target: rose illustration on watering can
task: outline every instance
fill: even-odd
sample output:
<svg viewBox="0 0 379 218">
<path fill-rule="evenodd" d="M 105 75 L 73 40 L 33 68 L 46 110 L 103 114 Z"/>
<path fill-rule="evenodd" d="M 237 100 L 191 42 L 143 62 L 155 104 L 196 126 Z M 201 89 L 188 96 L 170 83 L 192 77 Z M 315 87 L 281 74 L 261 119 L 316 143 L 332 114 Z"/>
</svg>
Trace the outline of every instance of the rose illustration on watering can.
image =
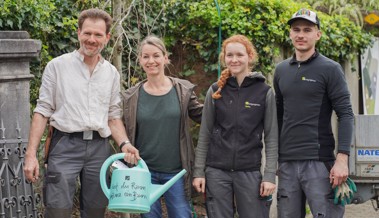
<svg viewBox="0 0 379 218">
<path fill-rule="evenodd" d="M 112 172 L 110 188 L 106 182 L 107 172 L 108 168 L 113 162 L 124 158 L 124 152 L 110 156 L 103 164 L 100 173 L 100 179 L 101 187 L 104 193 L 109 200 L 108 210 L 127 213 L 148 213 L 150 210 L 150 206 L 180 178 L 186 173 L 185 168 L 181 171 L 170 180 L 162 185 L 151 184 L 151 175 L 145 162 L 141 158 L 136 166 L 131 168 L 115 169 Z"/>
</svg>

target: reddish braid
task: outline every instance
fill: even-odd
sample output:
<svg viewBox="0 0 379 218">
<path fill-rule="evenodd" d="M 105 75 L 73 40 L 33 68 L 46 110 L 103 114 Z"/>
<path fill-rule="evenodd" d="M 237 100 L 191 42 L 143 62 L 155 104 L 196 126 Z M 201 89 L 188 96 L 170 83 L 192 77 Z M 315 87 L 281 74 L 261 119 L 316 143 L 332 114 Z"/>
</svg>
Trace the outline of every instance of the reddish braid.
<svg viewBox="0 0 379 218">
<path fill-rule="evenodd" d="M 222 97 L 220 93 L 221 93 L 221 89 L 225 86 L 226 82 L 226 81 L 231 75 L 231 74 L 228 69 L 224 69 L 226 70 L 223 70 L 219 79 L 217 82 L 218 87 L 219 87 L 217 91 L 213 93 L 212 98 L 214 99 L 218 99 Z"/>
</svg>

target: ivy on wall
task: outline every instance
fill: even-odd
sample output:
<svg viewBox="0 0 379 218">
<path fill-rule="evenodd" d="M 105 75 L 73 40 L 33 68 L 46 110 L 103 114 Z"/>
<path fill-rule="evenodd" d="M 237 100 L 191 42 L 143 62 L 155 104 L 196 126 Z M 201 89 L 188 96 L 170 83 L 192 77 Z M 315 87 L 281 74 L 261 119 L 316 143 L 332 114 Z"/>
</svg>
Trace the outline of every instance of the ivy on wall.
<svg viewBox="0 0 379 218">
<path fill-rule="evenodd" d="M 234 34 L 243 34 L 250 38 L 256 47 L 259 54 L 259 63 L 255 69 L 261 71 L 266 75 L 272 73 L 275 66 L 274 60 L 280 53 L 281 48 L 291 48 L 291 43 L 288 36 L 289 32 L 289 27 L 286 22 L 299 8 L 312 8 L 306 3 L 296 3 L 291 0 L 256 0 L 252 1 L 238 0 L 222 0 L 219 4 L 221 10 L 222 38 L 224 39 Z M 203 60 L 210 65 L 204 69 L 207 73 L 217 68 L 217 31 L 219 22 L 219 18 L 214 0 L 202 0 L 194 2 L 190 2 L 183 0 L 172 1 L 171 5 L 180 8 L 172 11 L 173 17 L 178 18 L 169 20 L 170 33 L 171 39 L 178 40 L 185 44 L 192 46 Z M 325 55 L 337 61 L 351 60 L 351 59 L 370 45 L 372 36 L 368 33 L 361 30 L 361 28 L 343 16 L 335 15 L 331 16 L 318 12 L 321 22 L 321 28 L 323 35 L 317 46 L 318 50 Z"/>
<path fill-rule="evenodd" d="M 174 45 L 181 44 L 185 49 L 187 54 L 186 65 L 180 75 L 184 77 L 198 73 L 192 67 L 200 62 L 204 64 L 204 72 L 215 73 L 218 68 L 218 29 L 220 21 L 222 26 L 222 40 L 234 34 L 243 34 L 250 38 L 255 45 L 259 54 L 259 62 L 255 70 L 261 71 L 266 75 L 271 74 L 275 66 L 274 59 L 280 55 L 282 49 L 290 50 L 292 46 L 288 36 L 289 27 L 286 22 L 294 12 L 303 7 L 310 8 L 307 3 L 297 3 L 291 0 L 226 0 L 218 1 L 221 12 L 221 21 L 216 7 L 215 0 L 199 0 L 195 1 L 179 0 L 142 0 L 133 2 L 129 15 L 124 20 L 123 27 L 125 31 L 123 69 L 122 73 L 134 84 L 145 76 L 136 62 L 136 51 L 139 41 L 148 34 L 163 36 L 170 50 Z M 102 5 L 101 1 L 93 0 L 2 0 L 0 10 L 0 30 L 25 30 L 29 32 L 32 38 L 42 40 L 41 61 L 31 70 L 36 77 L 32 82 L 31 95 L 32 106 L 37 98 L 41 74 L 46 63 L 52 58 L 77 48 L 77 17 L 81 9 L 92 7 L 106 8 L 111 14 L 111 5 Z M 318 12 L 321 22 L 322 37 L 317 47 L 321 53 L 339 62 L 350 60 L 364 50 L 371 43 L 371 35 L 343 16 L 337 15 L 331 16 Z M 108 48 L 105 52 L 105 58 L 110 53 Z"/>
</svg>

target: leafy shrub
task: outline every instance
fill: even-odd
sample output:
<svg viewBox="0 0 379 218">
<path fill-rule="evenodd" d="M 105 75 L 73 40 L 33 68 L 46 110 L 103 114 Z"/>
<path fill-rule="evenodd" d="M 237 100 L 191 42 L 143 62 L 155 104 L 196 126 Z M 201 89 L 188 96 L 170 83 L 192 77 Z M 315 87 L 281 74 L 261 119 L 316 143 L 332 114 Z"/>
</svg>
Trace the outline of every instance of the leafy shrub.
<svg viewBox="0 0 379 218">
<path fill-rule="evenodd" d="M 288 36 L 289 31 L 289 27 L 286 23 L 293 13 L 302 7 L 311 8 L 307 3 L 296 3 L 290 0 L 257 0 L 253 1 L 235 0 L 223 0 L 220 6 L 221 12 L 222 40 L 234 34 L 243 34 L 250 38 L 256 47 L 259 54 L 259 63 L 256 67 L 257 70 L 261 71 L 265 74 L 271 74 L 274 68 L 274 60 L 280 53 L 282 48 L 286 49 L 291 48 L 291 43 Z M 177 40 L 194 48 L 202 59 L 208 66 L 205 71 L 211 71 L 217 68 L 217 36 L 220 19 L 218 15 L 216 5 L 213 0 L 203 0 L 194 2 L 182 0 L 178 0 L 171 3 L 172 7 L 178 8 L 172 11 L 170 17 L 176 17 L 169 21 L 169 33 L 170 37 L 173 41 Z M 345 17 L 337 15 L 331 16 L 319 12 L 322 25 L 323 36 L 317 47 L 325 55 L 337 61 L 350 60 L 371 43 L 371 35 L 363 31 L 351 21 Z"/>
</svg>

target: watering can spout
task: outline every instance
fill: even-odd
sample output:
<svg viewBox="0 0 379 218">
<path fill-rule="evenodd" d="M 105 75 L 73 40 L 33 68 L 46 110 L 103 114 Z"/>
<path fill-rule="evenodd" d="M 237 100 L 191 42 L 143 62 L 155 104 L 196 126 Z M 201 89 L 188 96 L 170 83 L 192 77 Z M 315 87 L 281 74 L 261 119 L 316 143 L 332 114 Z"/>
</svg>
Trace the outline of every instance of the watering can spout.
<svg viewBox="0 0 379 218">
<path fill-rule="evenodd" d="M 152 184 L 151 190 L 152 192 L 150 196 L 150 204 L 152 204 L 160 198 L 163 194 L 165 192 L 179 179 L 186 173 L 186 170 L 184 169 L 182 170 L 172 178 L 164 184 L 162 185 L 158 185 Z"/>
</svg>

